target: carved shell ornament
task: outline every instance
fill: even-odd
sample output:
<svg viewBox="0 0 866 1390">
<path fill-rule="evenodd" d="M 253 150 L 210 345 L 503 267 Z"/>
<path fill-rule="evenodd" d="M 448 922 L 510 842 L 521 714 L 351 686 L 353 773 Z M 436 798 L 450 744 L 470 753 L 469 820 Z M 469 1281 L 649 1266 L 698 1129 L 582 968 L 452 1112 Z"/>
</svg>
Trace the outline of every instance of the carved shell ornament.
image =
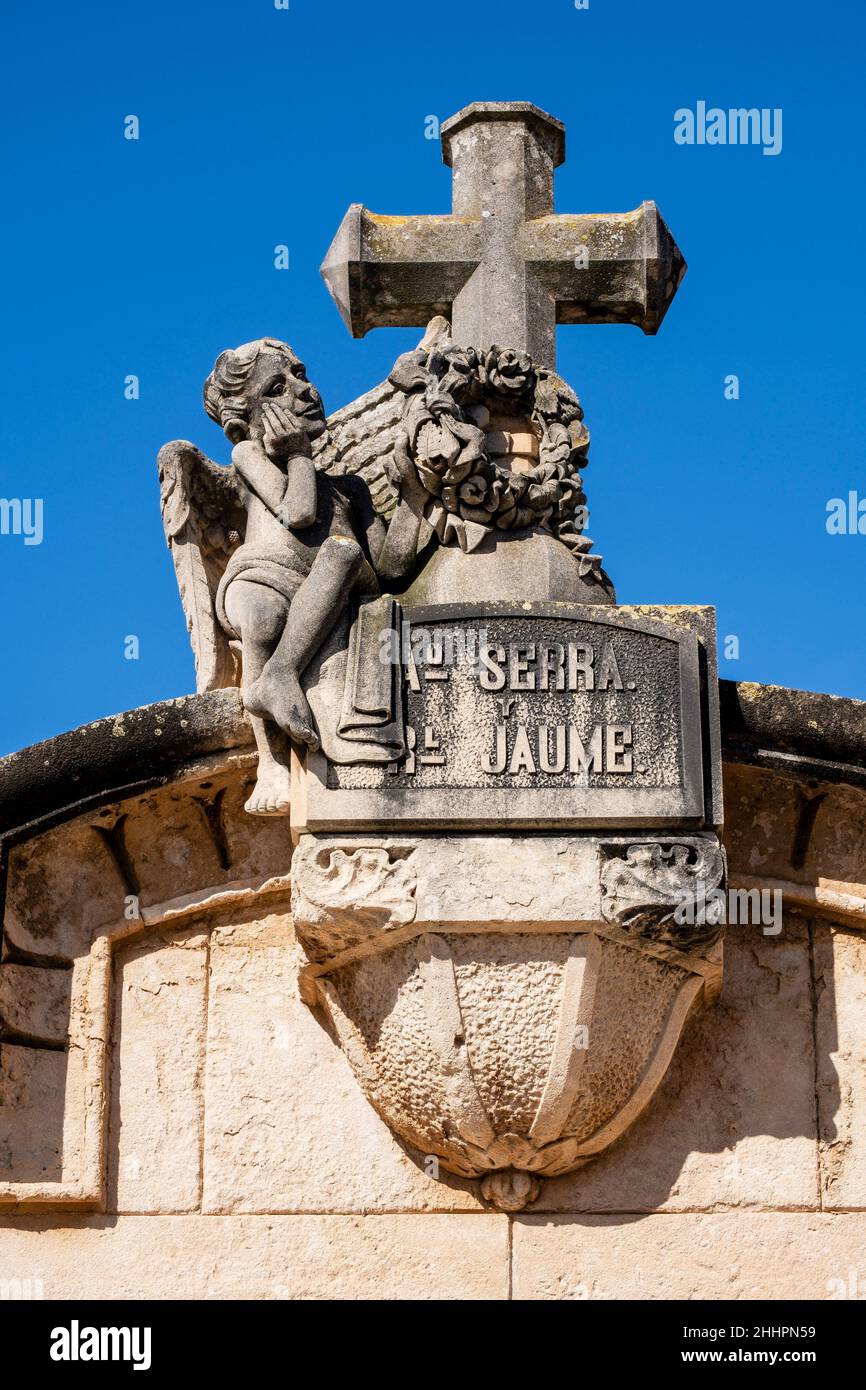
<svg viewBox="0 0 866 1390">
<path fill-rule="evenodd" d="M 555 372 L 535 365 L 528 355 L 494 346 L 482 353 L 472 348 L 434 345 L 431 349 L 420 348 L 399 358 L 388 380 L 406 395 L 403 444 L 430 499 L 426 515 L 444 543 L 456 542 L 466 551 L 474 549 L 489 531 L 545 527 L 572 550 L 583 574 L 591 573 L 602 582 L 601 556 L 588 554 L 593 542 L 582 533 L 587 513 L 580 469 L 586 467 L 590 439 L 578 397 Z"/>
</svg>

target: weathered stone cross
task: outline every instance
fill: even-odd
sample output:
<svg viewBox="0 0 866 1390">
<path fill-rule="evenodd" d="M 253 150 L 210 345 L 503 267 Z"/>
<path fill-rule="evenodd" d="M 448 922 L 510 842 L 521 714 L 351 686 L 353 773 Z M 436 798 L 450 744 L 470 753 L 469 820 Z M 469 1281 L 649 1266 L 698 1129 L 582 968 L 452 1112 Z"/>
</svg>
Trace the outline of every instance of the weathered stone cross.
<svg viewBox="0 0 866 1390">
<path fill-rule="evenodd" d="M 453 339 L 461 345 L 509 347 L 528 352 L 540 365 L 555 366 L 555 323 L 634 323 L 650 335 L 657 331 L 687 266 L 655 204 L 647 201 L 629 214 L 554 214 L 554 170 L 565 158 L 564 125 L 528 102 L 473 103 L 446 121 L 441 129 L 444 162 L 453 169 L 453 210 L 450 216 L 382 216 L 354 203 L 346 214 L 322 266 L 322 274 L 346 324 L 355 338 L 378 326 L 423 326 L 437 313 L 451 318 Z"/>
</svg>

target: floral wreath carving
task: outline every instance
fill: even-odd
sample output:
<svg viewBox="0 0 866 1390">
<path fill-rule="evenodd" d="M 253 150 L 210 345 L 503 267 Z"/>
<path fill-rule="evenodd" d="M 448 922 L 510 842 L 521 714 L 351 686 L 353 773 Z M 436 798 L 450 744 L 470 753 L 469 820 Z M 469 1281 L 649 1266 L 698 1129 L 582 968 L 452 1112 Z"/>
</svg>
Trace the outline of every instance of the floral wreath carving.
<svg viewBox="0 0 866 1390">
<path fill-rule="evenodd" d="M 586 515 L 581 469 L 586 467 L 590 439 L 578 397 L 556 373 L 533 363 L 528 355 L 494 346 L 485 351 L 451 345 L 420 348 L 399 358 L 388 380 L 406 395 L 402 438 L 396 446 L 406 452 L 429 499 L 424 513 L 443 543 L 458 543 L 466 552 L 475 548 L 490 531 L 545 527 L 570 549 L 582 573 L 610 586 L 598 554 L 588 554 L 593 542 L 582 533 Z M 526 471 L 514 472 L 489 455 L 484 425 L 497 418 L 526 419 L 538 441 L 538 462 Z"/>
</svg>

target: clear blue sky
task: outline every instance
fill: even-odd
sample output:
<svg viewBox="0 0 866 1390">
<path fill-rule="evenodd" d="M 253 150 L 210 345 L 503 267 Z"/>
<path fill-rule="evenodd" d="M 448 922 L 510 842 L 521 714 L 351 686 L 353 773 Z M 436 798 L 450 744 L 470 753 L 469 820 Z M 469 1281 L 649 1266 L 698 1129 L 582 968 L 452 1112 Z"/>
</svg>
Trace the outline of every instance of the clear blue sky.
<svg viewBox="0 0 866 1390">
<path fill-rule="evenodd" d="M 866 536 L 828 536 L 825 525 L 827 499 L 866 489 L 863 437 L 863 6 L 852 1 L 734 0 L 711 6 L 688 0 L 591 0 L 588 12 L 565 0 L 500 0 L 454 5 L 295 0 L 282 12 L 269 0 L 150 0 L 141 4 L 6 0 L 4 49 L 3 404 L 7 441 L 0 466 L 0 497 L 43 497 L 45 536 L 39 547 L 0 535 L 0 576 L 7 625 L 0 713 L 0 753 L 113 712 L 192 691 L 193 664 L 159 514 L 155 456 L 162 441 L 186 436 L 223 462 L 229 446 L 201 409 L 201 384 L 220 349 L 268 333 L 295 344 L 332 410 L 379 381 L 418 333 L 383 329 L 356 343 L 347 335 L 317 270 L 348 203 L 359 200 L 379 213 L 447 212 L 451 185 L 437 143 L 424 138 L 426 116 L 446 117 L 472 100 L 530 99 L 567 123 L 568 161 L 556 176 L 559 211 L 624 211 L 655 198 L 689 262 L 689 273 L 656 339 L 627 326 L 559 329 L 559 368 L 582 397 L 593 439 L 587 482 L 593 535 L 623 602 L 715 603 L 721 633 L 740 637 L 740 660 L 721 662 L 722 675 L 866 697 Z M 767 158 L 758 147 L 678 147 L 673 138 L 675 109 L 698 103 L 783 109 L 783 153 Z M 735 372 L 742 382 L 739 401 L 724 400 L 724 377 Z M 273 247 L 289 245 L 291 269 L 274 270 Z M 124 377 L 140 376 L 140 400 L 124 400 Z M 125 635 L 140 637 L 140 660 L 124 660 Z M 140 117 L 139 142 L 122 137 L 127 114 Z"/>
</svg>

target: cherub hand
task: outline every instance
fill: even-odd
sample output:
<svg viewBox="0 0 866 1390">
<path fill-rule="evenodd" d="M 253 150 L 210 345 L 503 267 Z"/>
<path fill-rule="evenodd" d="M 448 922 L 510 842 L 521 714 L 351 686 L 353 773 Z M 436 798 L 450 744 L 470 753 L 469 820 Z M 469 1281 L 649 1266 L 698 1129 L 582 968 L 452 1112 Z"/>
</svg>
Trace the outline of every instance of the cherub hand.
<svg viewBox="0 0 866 1390">
<path fill-rule="evenodd" d="M 393 446 L 393 460 L 396 475 L 395 482 L 399 482 L 408 488 L 420 485 L 416 468 L 409 454 L 409 441 L 404 431 L 401 431 Z"/>
<path fill-rule="evenodd" d="M 285 407 L 269 400 L 263 404 L 262 411 L 263 432 L 262 443 L 266 453 L 273 459 L 281 459 L 293 454 L 303 453 L 308 455 L 311 451 L 308 436 L 299 420 Z"/>
<path fill-rule="evenodd" d="M 397 435 L 394 450 L 394 461 L 401 489 L 404 494 L 411 494 L 423 491 L 415 465 L 409 454 L 408 447 L 408 439 L 404 431 Z"/>
</svg>

